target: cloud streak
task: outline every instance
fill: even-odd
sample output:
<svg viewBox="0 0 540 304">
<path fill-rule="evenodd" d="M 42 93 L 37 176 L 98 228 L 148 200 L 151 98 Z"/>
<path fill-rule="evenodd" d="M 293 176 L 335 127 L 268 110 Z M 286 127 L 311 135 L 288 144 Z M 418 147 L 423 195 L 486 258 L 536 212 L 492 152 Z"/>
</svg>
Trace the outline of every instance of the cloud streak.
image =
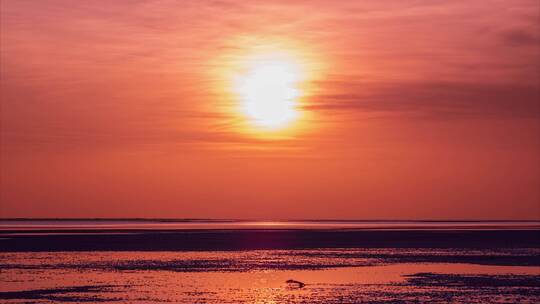
<svg viewBox="0 0 540 304">
<path fill-rule="evenodd" d="M 317 111 L 332 110 L 351 111 L 400 113 L 406 115 L 430 117 L 439 119 L 444 118 L 512 118 L 529 118 L 536 119 L 540 118 L 540 90 L 539 86 L 513 84 L 477 84 L 453 82 L 397 83 L 373 84 L 358 82 L 340 83 L 340 90 L 351 92 L 346 94 L 323 95 L 314 97 L 304 108 Z"/>
</svg>

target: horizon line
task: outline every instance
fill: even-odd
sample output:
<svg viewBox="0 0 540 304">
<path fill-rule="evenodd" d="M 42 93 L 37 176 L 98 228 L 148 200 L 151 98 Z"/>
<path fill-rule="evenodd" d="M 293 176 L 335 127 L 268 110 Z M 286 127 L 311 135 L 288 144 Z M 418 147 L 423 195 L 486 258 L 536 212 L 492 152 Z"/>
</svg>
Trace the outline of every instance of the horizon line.
<svg viewBox="0 0 540 304">
<path fill-rule="evenodd" d="M 7 218 L 0 217 L 0 221 L 31 221 L 35 220 L 44 221 L 126 221 L 182 222 L 201 222 L 205 221 L 216 222 L 540 222 L 540 219 L 327 219 L 329 218 L 321 219 L 260 219 L 238 218 L 162 218 L 140 217 L 124 217 L 120 218 L 116 217 L 5 217 Z"/>
</svg>

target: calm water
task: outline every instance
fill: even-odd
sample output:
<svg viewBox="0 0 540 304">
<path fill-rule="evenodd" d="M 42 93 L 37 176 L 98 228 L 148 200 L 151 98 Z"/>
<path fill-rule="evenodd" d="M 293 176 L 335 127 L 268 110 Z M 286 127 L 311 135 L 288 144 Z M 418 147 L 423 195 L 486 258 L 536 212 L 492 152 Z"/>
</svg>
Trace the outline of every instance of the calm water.
<svg viewBox="0 0 540 304">
<path fill-rule="evenodd" d="M 540 229 L 540 221 L 334 221 L 330 220 L 326 221 L 260 221 L 238 220 L 135 220 L 0 220 L 0 230 L 18 229 L 23 230 L 62 229 L 120 229 L 124 230 L 135 229 L 147 229 L 162 230 L 169 229 L 173 230 L 184 229 L 255 229 L 259 228 L 270 229 L 408 229 L 491 229 L 531 229 Z"/>
<path fill-rule="evenodd" d="M 540 303 L 540 247 L 536 233 L 519 242 L 487 242 L 478 249 L 460 241 L 469 236 L 470 230 L 490 230 L 480 236 L 498 236 L 500 231 L 511 230 L 514 235 L 521 235 L 519 229 L 537 230 L 534 222 L 451 222 L 447 223 L 421 222 L 184 222 L 113 221 L 94 223 L 86 221 L 29 222 L 2 221 L 0 238 L 0 290 L 0 302 L 5 303 L 235 303 L 396 303 L 422 302 L 441 303 L 455 302 L 470 303 Z M 230 229 L 224 234 L 210 232 L 212 241 L 226 243 L 248 229 L 262 226 L 265 230 L 279 227 L 291 229 L 271 236 L 302 238 L 307 234 L 294 234 L 294 228 L 308 229 L 367 229 L 358 240 L 357 248 L 329 248 L 328 231 L 324 231 L 327 240 L 319 242 L 320 248 L 256 250 L 237 250 L 233 245 L 227 250 L 168 251 L 126 250 L 126 246 L 134 246 L 127 236 L 145 234 L 136 239 L 147 243 L 141 247 L 148 249 L 148 241 L 156 247 L 162 243 L 177 240 L 169 235 L 180 234 L 182 242 L 201 235 L 190 233 L 190 226 L 199 229 Z M 426 239 L 422 248 L 406 246 L 381 248 L 371 248 L 362 244 L 363 240 L 388 233 L 370 230 L 398 229 L 398 237 L 409 238 L 419 236 L 406 231 L 432 228 L 438 232 L 427 235 L 435 239 L 450 234 L 456 246 L 448 248 L 429 248 L 433 240 Z M 94 242 L 111 242 L 119 250 L 97 251 L 73 251 L 43 250 L 49 243 L 69 241 L 68 250 L 75 250 L 90 240 Z M 7 244 L 41 242 L 37 249 L 8 251 Z M 299 240 L 281 247 L 304 244 Z M 161 231 L 144 234 L 145 229 Z M 114 232 L 100 231 L 114 228 Z M 349 238 L 354 242 L 356 234 Z"/>
</svg>

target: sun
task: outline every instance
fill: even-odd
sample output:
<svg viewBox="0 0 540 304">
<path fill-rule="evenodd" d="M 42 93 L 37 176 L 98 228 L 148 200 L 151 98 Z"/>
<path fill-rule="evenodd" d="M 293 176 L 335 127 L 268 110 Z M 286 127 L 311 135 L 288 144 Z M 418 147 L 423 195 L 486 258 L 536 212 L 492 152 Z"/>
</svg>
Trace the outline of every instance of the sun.
<svg viewBox="0 0 540 304">
<path fill-rule="evenodd" d="M 327 69 L 324 58 L 321 57 L 322 52 L 312 45 L 293 40 L 271 37 L 247 36 L 227 37 L 227 45 L 235 46 L 218 51 L 206 66 L 212 86 L 212 104 L 208 111 L 218 111 L 224 115 L 221 119 L 224 127 L 247 136 L 268 140 L 292 139 L 313 132 L 317 132 L 321 128 L 315 123 L 319 117 L 313 109 L 312 104 L 319 89 L 318 84 L 326 74 Z"/>
<path fill-rule="evenodd" d="M 238 93 L 240 110 L 253 125 L 259 128 L 270 130 L 279 130 L 287 127 L 299 118 L 298 101 L 301 95 L 299 84 L 302 80 L 302 74 L 299 65 L 295 63 L 292 59 L 285 56 L 279 56 L 275 54 L 269 54 L 265 56 L 261 56 L 250 61 L 245 73 L 237 77 L 235 84 L 235 91 Z"/>
</svg>

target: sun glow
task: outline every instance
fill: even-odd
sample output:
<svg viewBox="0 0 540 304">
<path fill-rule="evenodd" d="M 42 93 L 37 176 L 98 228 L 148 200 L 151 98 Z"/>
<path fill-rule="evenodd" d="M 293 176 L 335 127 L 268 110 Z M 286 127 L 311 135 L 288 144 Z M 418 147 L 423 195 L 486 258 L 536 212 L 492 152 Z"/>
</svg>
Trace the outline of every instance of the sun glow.
<svg viewBox="0 0 540 304">
<path fill-rule="evenodd" d="M 235 82 L 235 90 L 239 96 L 240 102 L 240 110 L 254 126 L 268 130 L 277 130 L 287 127 L 299 118 L 298 101 L 302 93 L 299 87 L 302 77 L 300 66 L 291 59 L 279 54 L 269 54 L 255 58 L 249 62 L 246 72 L 239 76 Z"/>
<path fill-rule="evenodd" d="M 314 49 L 312 45 L 304 44 L 297 41 L 246 36 L 228 38 L 228 44 L 235 46 L 221 51 L 208 64 L 208 70 L 209 76 L 216 80 L 213 87 L 215 91 L 215 109 L 224 114 L 222 121 L 226 127 L 248 136 L 272 140 L 289 139 L 308 132 L 313 132 L 318 128 L 313 123 L 317 118 L 315 113 L 310 110 L 311 99 L 318 90 L 316 83 L 325 75 L 326 67 L 321 57 L 321 52 Z"/>
</svg>

